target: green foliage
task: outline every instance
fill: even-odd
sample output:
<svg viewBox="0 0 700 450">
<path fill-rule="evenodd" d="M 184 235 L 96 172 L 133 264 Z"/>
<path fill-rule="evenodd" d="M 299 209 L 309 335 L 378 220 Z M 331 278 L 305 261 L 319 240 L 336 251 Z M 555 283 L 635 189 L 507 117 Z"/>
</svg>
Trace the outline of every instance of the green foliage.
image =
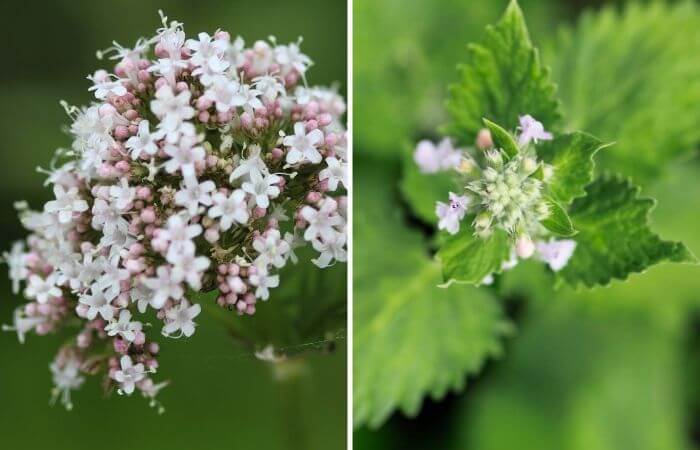
<svg viewBox="0 0 700 450">
<path fill-rule="evenodd" d="M 650 266 L 663 261 L 680 262 L 697 262 L 696 258 L 682 243 L 665 241 L 651 231 L 649 221 L 649 214 L 655 203 L 652 199 L 640 197 L 640 189 L 629 182 L 617 176 L 602 176 L 586 188 L 587 195 L 574 200 L 570 209 L 571 218 L 579 232 L 576 237 L 577 247 L 572 258 L 567 265 L 558 275 L 569 284 L 574 285 L 583 284 L 589 287 L 598 284 L 606 285 L 613 278 L 626 279 L 630 273 L 643 271 Z"/>
<path fill-rule="evenodd" d="M 551 195 L 560 203 L 568 206 L 573 199 L 585 195 L 585 187 L 593 180 L 594 166 L 593 158 L 599 150 L 608 146 L 593 136 L 580 132 L 575 132 L 557 136 L 553 140 L 539 142 L 537 149 L 538 157 L 548 164 L 553 166 L 552 176 L 548 183 L 548 188 Z"/>
<path fill-rule="evenodd" d="M 455 437 L 450 449 L 500 450 L 510 448 L 548 450 L 614 450 L 631 447 L 637 450 L 688 449 L 682 427 L 684 406 L 679 389 L 682 368 L 677 337 L 655 327 L 646 318 L 627 314 L 603 317 L 575 308 L 549 306 L 535 309 L 525 321 L 522 333 L 514 343 L 508 357 L 491 379 L 485 381 L 477 395 L 462 399 L 452 430 Z"/>
<path fill-rule="evenodd" d="M 385 180 L 396 174 L 392 167 L 365 158 L 356 164 L 356 172 L 362 176 L 362 183 L 356 183 L 355 239 L 362 244 L 355 247 L 354 272 L 354 419 L 357 426 L 366 424 L 373 427 L 381 425 L 394 410 L 399 409 L 411 417 L 419 411 L 424 395 L 439 399 L 449 390 L 460 390 L 464 385 L 466 374 L 476 373 L 487 358 L 497 355 L 501 352 L 500 338 L 511 329 L 503 317 L 499 303 L 485 291 L 461 286 L 448 289 L 438 288 L 440 270 L 425 251 L 425 243 L 418 233 L 407 228 L 396 205 L 396 199 L 390 183 Z"/>
<path fill-rule="evenodd" d="M 500 149 L 510 158 L 516 156 L 519 152 L 518 146 L 512 134 L 497 124 L 485 118 L 484 117 L 483 123 L 490 132 L 493 142 L 495 147 Z"/>
<path fill-rule="evenodd" d="M 453 282 L 477 285 L 481 284 L 485 277 L 493 273 L 500 273 L 502 264 L 509 259 L 512 243 L 503 230 L 497 230 L 487 238 L 476 237 L 472 228 L 468 226 L 462 226 L 459 232 L 454 235 L 446 235 L 442 241 L 436 257 L 442 262 L 443 277 L 447 285 Z"/>
<path fill-rule="evenodd" d="M 550 129 L 555 129 L 560 117 L 558 100 L 555 95 L 556 89 L 550 78 L 549 70 L 540 63 L 538 51 L 531 43 L 522 13 L 517 2 L 513 0 L 499 22 L 494 26 L 487 27 L 485 41 L 481 44 L 471 44 L 468 49 L 467 63 L 460 66 L 460 81 L 450 88 L 450 99 L 446 105 L 452 120 L 446 128 L 446 133 L 457 138 L 463 143 L 472 143 L 483 126 L 482 117 L 509 127 L 517 125 L 519 115 L 530 114 Z"/>
<path fill-rule="evenodd" d="M 549 216 L 540 223 L 545 227 L 545 228 L 556 236 L 565 237 L 569 237 L 574 236 L 577 232 L 573 225 L 573 224 L 565 209 L 551 197 L 546 197 L 545 201 L 549 209 Z"/>
<path fill-rule="evenodd" d="M 636 182 L 645 184 L 659 175 L 670 160 L 691 154 L 700 140 L 700 76 L 695 55 L 700 54 L 700 12 L 694 3 L 687 1 L 671 6 L 657 1 L 645 6 L 631 3 L 621 12 L 610 6 L 597 12 L 585 13 L 576 26 L 565 30 L 546 55 L 553 66 L 553 78 L 557 82 L 565 113 L 567 129 L 586 129 L 603 139 L 618 141 L 615 146 L 601 155 L 602 168 L 632 176 Z"/>
</svg>

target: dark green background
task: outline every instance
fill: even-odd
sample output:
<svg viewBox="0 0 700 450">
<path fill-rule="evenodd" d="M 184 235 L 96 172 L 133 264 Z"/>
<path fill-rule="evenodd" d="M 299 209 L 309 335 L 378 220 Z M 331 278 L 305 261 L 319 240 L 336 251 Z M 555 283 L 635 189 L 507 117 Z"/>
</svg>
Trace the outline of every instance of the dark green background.
<svg viewBox="0 0 700 450">
<path fill-rule="evenodd" d="M 162 378 L 171 378 L 172 384 L 160 394 L 167 413 L 159 417 L 142 398 L 103 398 L 97 379 L 91 379 L 74 397 L 75 409 L 71 412 L 48 405 L 51 383 L 48 365 L 61 342 L 57 336 L 43 337 L 31 336 L 21 347 L 12 333 L 0 333 L 0 449 L 162 449 L 179 450 L 202 449 L 341 449 L 346 443 L 346 360 L 345 340 L 332 355 L 311 354 L 307 359 L 306 372 L 294 382 L 277 383 L 269 366 L 252 358 L 247 350 L 233 342 L 219 323 L 202 313 L 196 334 L 189 340 L 165 342 L 160 360 Z M 303 1 L 268 0 L 264 2 L 159 0 L 123 1 L 2 2 L 0 6 L 0 35 L 3 45 L 0 89 L 0 249 L 7 249 L 12 241 L 23 236 L 11 203 L 24 198 L 37 208 L 51 193 L 42 187 L 43 175 L 34 172 L 37 165 L 46 166 L 55 148 L 69 145 L 69 139 L 60 129 L 69 121 L 58 103 L 61 98 L 73 104 L 86 104 L 91 98 L 85 76 L 104 64 L 95 59 L 95 50 L 108 47 L 113 39 L 128 47 L 140 36 L 151 36 L 160 24 L 157 9 L 162 8 L 170 18 L 182 21 L 189 36 L 221 27 L 235 35 L 240 34 L 249 43 L 275 34 L 282 43 L 304 36 L 302 48 L 316 63 L 307 76 L 311 84 L 329 84 L 338 80 L 343 93 L 346 87 L 346 3 L 342 1 L 307 0 Z M 0 286 L 0 323 L 11 323 L 13 310 L 20 300 L 12 296 L 4 274 Z M 274 297 L 261 307 L 274 309 Z"/>
</svg>

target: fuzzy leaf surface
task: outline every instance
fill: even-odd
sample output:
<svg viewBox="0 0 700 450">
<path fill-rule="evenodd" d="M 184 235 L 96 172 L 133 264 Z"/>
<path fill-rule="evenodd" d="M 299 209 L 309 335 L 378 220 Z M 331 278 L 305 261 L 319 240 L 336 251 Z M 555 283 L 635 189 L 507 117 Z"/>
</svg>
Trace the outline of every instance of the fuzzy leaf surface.
<svg viewBox="0 0 700 450">
<path fill-rule="evenodd" d="M 512 1 L 496 26 L 487 26 L 485 39 L 479 44 L 471 44 L 468 48 L 467 62 L 459 67 L 459 81 L 450 87 L 450 97 L 446 106 L 452 119 L 445 130 L 447 134 L 456 137 L 461 143 L 472 144 L 483 125 L 482 121 L 484 117 L 507 128 L 516 126 L 520 115 L 530 114 L 545 125 L 545 129 L 556 129 L 560 116 L 555 86 L 550 78 L 550 70 L 541 64 L 538 51 L 531 43 L 522 12 L 516 2 Z"/>
<path fill-rule="evenodd" d="M 378 427 L 395 411 L 399 410 L 410 417 L 417 414 L 426 395 L 438 400 L 451 390 L 462 390 L 466 375 L 477 373 L 488 358 L 500 355 L 502 338 L 511 329 L 497 300 L 487 291 L 465 286 L 455 286 L 445 290 L 437 287 L 441 280 L 439 264 L 432 260 L 426 250 L 426 243 L 420 233 L 407 227 L 396 203 L 396 196 L 385 177 L 397 174 L 391 167 L 366 160 L 357 164 L 356 173 L 361 174 L 362 183 L 356 183 L 355 236 L 360 245 L 356 246 L 354 264 L 354 420 L 356 426 Z"/>
<path fill-rule="evenodd" d="M 571 259 L 563 270 L 558 272 L 558 276 L 569 284 L 575 286 L 581 284 L 590 287 L 597 285 L 606 285 L 613 279 L 625 279 L 632 273 L 641 272 L 653 265 L 664 261 L 697 263 L 696 258 L 682 243 L 663 240 L 651 230 L 649 215 L 655 204 L 654 200 L 640 196 L 640 189 L 627 180 L 614 176 L 602 176 L 586 188 L 587 195 L 575 200 L 569 209 L 570 216 L 576 228 L 579 232 L 576 236 L 577 246 Z"/>
</svg>

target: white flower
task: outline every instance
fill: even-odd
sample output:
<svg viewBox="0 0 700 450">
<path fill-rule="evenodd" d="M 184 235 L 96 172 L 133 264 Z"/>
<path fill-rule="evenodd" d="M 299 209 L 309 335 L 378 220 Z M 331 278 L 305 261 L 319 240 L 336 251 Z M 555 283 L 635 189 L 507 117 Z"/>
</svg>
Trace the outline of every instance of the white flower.
<svg viewBox="0 0 700 450">
<path fill-rule="evenodd" d="M 211 56 L 207 62 L 200 66 L 195 68 L 192 73 L 194 76 L 198 76 L 200 81 L 203 86 L 210 86 L 229 66 L 229 62 L 218 56 Z"/>
<path fill-rule="evenodd" d="M 269 101 L 273 101 L 279 97 L 285 95 L 286 91 L 284 84 L 276 77 L 268 75 L 263 75 L 253 79 L 255 89 L 259 91 L 264 98 Z"/>
<path fill-rule="evenodd" d="M 202 256 L 197 256 L 193 253 L 176 253 L 170 252 L 166 258 L 173 266 L 171 275 L 172 279 L 181 282 L 185 281 L 192 289 L 199 290 L 201 287 L 201 277 L 203 272 L 209 267 L 210 263 L 209 258 Z"/>
<path fill-rule="evenodd" d="M 278 185 L 280 179 L 277 175 L 271 174 L 265 175 L 264 177 L 258 172 L 252 171 L 250 174 L 250 181 L 242 184 L 243 191 L 249 193 L 257 206 L 261 208 L 267 208 L 269 205 L 269 200 L 276 198 L 280 192 Z"/>
<path fill-rule="evenodd" d="M 436 209 L 436 213 L 439 219 L 438 225 L 438 229 L 442 230 L 443 229 L 452 234 L 456 234 L 459 230 L 460 222 L 464 217 L 466 213 L 466 209 L 469 205 L 471 201 L 468 196 L 460 196 L 451 192 L 449 194 L 450 203 L 446 204 L 442 202 L 437 202 Z"/>
<path fill-rule="evenodd" d="M 257 172 L 260 175 L 266 175 L 269 171 L 263 160 L 260 157 L 260 150 L 259 146 L 251 146 L 248 158 L 241 159 L 236 167 L 232 172 L 229 178 L 230 183 L 242 177 L 245 180 L 250 180 L 250 176 L 253 172 Z"/>
<path fill-rule="evenodd" d="M 81 213 L 85 211 L 89 208 L 88 203 L 79 196 L 77 187 L 73 187 L 67 190 L 66 191 L 62 185 L 55 185 L 53 189 L 56 199 L 48 202 L 45 205 L 44 210 L 49 213 L 58 213 L 59 222 L 65 224 L 71 222 L 74 213 Z"/>
<path fill-rule="evenodd" d="M 136 383 L 145 378 L 144 365 L 141 363 L 134 365 L 131 359 L 128 355 L 123 355 L 120 360 L 121 370 L 116 371 L 114 374 L 114 379 L 121 384 L 121 392 L 125 393 L 128 395 L 132 394 L 135 388 Z"/>
<path fill-rule="evenodd" d="M 244 50 L 245 44 L 243 39 L 239 35 L 233 42 L 229 44 L 226 50 L 225 54 L 228 61 L 230 62 L 231 66 L 237 68 L 241 66 L 245 63 L 245 59 Z"/>
<path fill-rule="evenodd" d="M 309 224 L 304 233 L 304 240 L 311 241 L 319 237 L 324 240 L 331 240 L 337 232 L 334 227 L 342 225 L 343 221 L 341 217 L 337 212 L 337 202 L 331 198 L 326 198 L 323 202 L 318 210 L 308 205 L 303 207 L 300 212 L 301 217 Z"/>
<path fill-rule="evenodd" d="M 576 247 L 576 241 L 567 239 L 561 240 L 555 240 L 553 239 L 548 242 L 544 242 L 540 241 L 535 244 L 538 255 L 539 258 L 548 264 L 551 269 L 556 272 L 564 268 L 567 264 L 574 252 Z"/>
<path fill-rule="evenodd" d="M 295 43 L 291 43 L 288 45 L 278 45 L 275 49 L 275 56 L 276 62 L 282 67 L 282 74 L 285 75 L 292 70 L 294 70 L 300 74 L 303 75 L 312 63 L 311 59 L 300 51 L 299 45 Z"/>
<path fill-rule="evenodd" d="M 263 235 L 257 238 L 253 242 L 253 247 L 259 254 L 259 260 L 265 264 L 271 264 L 278 268 L 285 266 L 287 256 L 291 248 L 288 242 L 282 239 L 280 232 L 276 229 L 270 229 Z"/>
<path fill-rule="evenodd" d="M 60 297 L 62 293 L 61 289 L 56 286 L 58 274 L 53 273 L 44 278 L 43 278 L 38 275 L 34 274 L 29 277 L 29 282 L 24 293 L 27 298 L 32 299 L 36 299 L 37 302 L 42 304 L 47 303 L 50 297 Z"/>
<path fill-rule="evenodd" d="M 3 252 L 3 258 L 9 269 L 9 278 L 12 282 L 12 292 L 15 294 L 19 293 L 20 286 L 20 282 L 27 279 L 29 272 L 26 266 L 26 259 L 27 255 L 24 251 L 24 244 L 22 241 L 18 241 L 13 244 L 10 252 Z"/>
<path fill-rule="evenodd" d="M 220 56 L 227 50 L 228 44 L 225 40 L 213 38 L 205 32 L 201 32 L 197 35 L 199 40 L 189 39 L 185 43 L 188 49 L 192 50 L 190 61 L 193 65 L 201 65 L 205 63 L 213 56 Z"/>
<path fill-rule="evenodd" d="M 136 332 L 142 330 L 142 324 L 137 321 L 131 321 L 132 314 L 127 310 L 121 310 L 118 321 L 112 321 L 106 325 L 105 330 L 109 336 L 115 336 L 118 334 L 125 340 L 132 343 L 136 337 Z"/>
<path fill-rule="evenodd" d="M 313 240 L 312 243 L 313 248 L 320 253 L 319 258 L 310 260 L 321 269 L 329 266 L 333 260 L 343 262 L 347 260 L 347 253 L 345 247 L 346 237 L 345 233 L 336 233 L 334 237 L 330 239 L 322 241 L 318 240 Z"/>
<path fill-rule="evenodd" d="M 240 189 L 236 189 L 228 196 L 222 193 L 218 192 L 213 195 L 213 205 L 208 211 L 209 218 L 220 218 L 220 229 L 224 231 L 228 230 L 234 222 L 245 224 L 249 218 L 249 212 L 245 200 L 245 192 Z"/>
<path fill-rule="evenodd" d="M 414 160 L 422 173 L 435 173 L 442 170 L 456 169 L 460 164 L 462 159 L 462 152 L 454 148 L 450 139 L 444 138 L 437 146 L 430 141 L 424 140 L 419 142 L 414 153 Z"/>
<path fill-rule="evenodd" d="M 76 358 L 69 358 L 61 364 L 54 362 L 49 366 L 53 377 L 53 382 L 55 386 L 54 391 L 54 398 L 61 394 L 61 401 L 68 410 L 72 409 L 72 404 L 70 398 L 70 391 L 80 388 L 84 381 L 84 377 L 80 376 L 80 361 Z"/>
<path fill-rule="evenodd" d="M 246 84 L 242 84 L 239 88 L 239 90 L 234 99 L 236 103 L 236 106 L 240 106 L 249 111 L 254 109 L 261 108 L 263 105 L 258 96 L 262 93 L 256 89 L 252 88 Z"/>
<path fill-rule="evenodd" d="M 94 287 L 103 292 L 106 298 L 110 301 L 117 297 L 121 291 L 121 282 L 129 279 L 130 275 L 128 271 L 120 266 L 120 260 L 119 256 L 115 256 L 110 259 L 109 263 L 103 266 L 104 271 L 93 285 L 93 291 Z"/>
<path fill-rule="evenodd" d="M 106 266 L 109 266 L 109 261 L 103 256 L 99 256 L 95 259 L 93 253 L 88 252 L 83 255 L 83 261 L 80 267 L 78 278 L 80 282 L 83 286 L 88 286 L 100 277 L 106 270 Z"/>
<path fill-rule="evenodd" d="M 203 163 L 205 159 L 206 155 L 204 148 L 198 145 L 196 138 L 187 136 L 183 136 L 177 144 L 167 144 L 164 148 L 165 153 L 171 158 L 165 164 L 165 170 L 169 173 L 174 173 L 180 170 L 184 178 L 195 176 L 195 164 L 198 162 Z"/>
<path fill-rule="evenodd" d="M 157 278 L 146 278 L 141 281 L 150 291 L 149 304 L 155 309 L 161 309 L 168 299 L 179 300 L 185 293 L 180 280 L 174 278 L 170 269 L 166 266 L 159 266 L 157 269 Z"/>
<path fill-rule="evenodd" d="M 79 297 L 79 301 L 80 303 L 88 306 L 87 317 L 91 321 L 96 318 L 98 314 L 108 321 L 112 319 L 114 315 L 114 309 L 104 293 L 97 288 L 97 286 L 93 285 L 92 294 L 84 294 Z"/>
<path fill-rule="evenodd" d="M 132 244 L 136 242 L 136 238 L 127 232 L 128 231 L 117 228 L 110 233 L 104 233 L 97 246 L 98 250 L 109 248 L 109 257 L 112 258 L 120 255 L 123 250 L 127 250 Z"/>
<path fill-rule="evenodd" d="M 542 123 L 538 121 L 529 115 L 519 116 L 520 128 L 521 132 L 518 138 L 518 144 L 521 146 L 527 145 L 532 139 L 536 143 L 540 140 L 551 140 L 553 137 L 551 133 L 545 131 Z"/>
<path fill-rule="evenodd" d="M 158 136 L 150 133 L 149 126 L 150 125 L 148 120 L 142 120 L 138 126 L 138 132 L 136 136 L 132 136 L 126 141 L 125 146 L 130 152 L 132 159 L 136 160 L 140 157 L 142 152 L 150 155 L 154 155 L 158 152 L 158 147 L 156 143 Z"/>
<path fill-rule="evenodd" d="M 167 228 L 160 231 L 157 239 L 164 240 L 170 243 L 168 253 L 194 253 L 195 247 L 194 242 L 191 240 L 202 233 L 202 227 L 198 224 L 189 224 L 180 215 L 170 216 L 167 222 Z"/>
<path fill-rule="evenodd" d="M 269 275 L 267 268 L 263 265 L 257 265 L 255 273 L 249 276 L 249 282 L 254 286 L 256 286 L 255 296 L 263 300 L 267 300 L 269 297 L 269 289 L 279 287 L 279 275 Z"/>
<path fill-rule="evenodd" d="M 122 212 L 114 203 L 106 201 L 100 198 L 96 198 L 92 210 L 93 217 L 91 222 L 93 227 L 97 230 L 101 230 L 106 234 L 113 234 L 117 229 L 126 232 L 128 228 L 128 223 L 124 217 L 122 217 Z"/>
<path fill-rule="evenodd" d="M 209 88 L 205 91 L 204 96 L 215 103 L 216 111 L 224 113 L 229 111 L 240 104 L 240 100 L 238 96 L 240 85 L 237 81 L 229 79 L 223 76 L 219 76 L 214 78 Z"/>
<path fill-rule="evenodd" d="M 173 90 L 169 85 L 163 85 L 156 93 L 155 98 L 150 105 L 152 112 L 161 120 L 159 127 L 167 132 L 171 132 L 177 129 L 182 121 L 190 119 L 194 116 L 195 112 L 189 103 L 191 94 L 189 90 L 185 90 L 176 95 Z"/>
<path fill-rule="evenodd" d="M 294 126 L 294 135 L 285 136 L 282 143 L 289 148 L 286 158 L 287 163 L 291 164 L 295 164 L 302 161 L 307 160 L 312 163 L 317 164 L 321 162 L 322 158 L 321 154 L 318 150 L 318 146 L 324 141 L 323 131 L 315 129 L 307 133 L 303 122 L 296 122 Z"/>
<path fill-rule="evenodd" d="M 184 187 L 175 194 L 174 199 L 176 204 L 185 208 L 192 217 L 197 214 L 199 209 L 199 205 L 211 206 L 212 202 L 211 193 L 217 188 L 213 181 L 209 180 L 199 183 L 195 177 L 186 177 L 184 180 Z"/>
<path fill-rule="evenodd" d="M 163 329 L 163 334 L 169 336 L 179 330 L 183 336 L 189 337 L 194 334 L 196 323 L 192 320 L 200 314 L 201 308 L 199 304 L 195 304 L 191 306 L 187 300 L 183 299 L 178 305 L 166 311 L 166 318 L 167 322 Z"/>
<path fill-rule="evenodd" d="M 142 314 L 146 312 L 147 308 L 153 297 L 153 291 L 149 288 L 142 282 L 137 282 L 130 292 L 132 303 L 136 303 L 138 311 Z"/>
<path fill-rule="evenodd" d="M 24 310 L 21 307 L 14 310 L 13 326 L 3 325 L 2 328 L 3 331 L 16 331 L 18 339 L 22 345 L 25 341 L 25 334 L 34 329 L 40 324 L 46 322 L 46 318 L 42 316 L 33 317 L 29 317 L 24 314 Z"/>
<path fill-rule="evenodd" d="M 129 187 L 128 181 L 126 178 L 122 178 L 119 185 L 113 185 L 109 187 L 109 194 L 116 208 L 123 211 L 131 204 L 135 197 L 136 189 L 132 187 Z"/>
<path fill-rule="evenodd" d="M 266 41 L 258 40 L 253 44 L 251 57 L 250 60 L 250 68 L 253 73 L 258 74 L 263 74 L 269 72 L 270 67 L 274 61 L 274 51 Z"/>
<path fill-rule="evenodd" d="M 97 70 L 94 75 L 86 77 L 88 80 L 92 81 L 94 85 L 89 88 L 88 91 L 94 91 L 95 97 L 100 100 L 104 100 L 111 96 L 115 96 L 119 97 L 124 95 L 128 92 L 124 85 L 124 82 L 129 80 L 115 79 L 113 80 L 111 76 L 105 70 Z"/>
<path fill-rule="evenodd" d="M 333 157 L 326 158 L 327 167 L 319 172 L 319 180 L 328 180 L 328 187 L 331 192 L 337 190 L 339 181 L 345 187 L 347 188 L 347 164 Z"/>
</svg>

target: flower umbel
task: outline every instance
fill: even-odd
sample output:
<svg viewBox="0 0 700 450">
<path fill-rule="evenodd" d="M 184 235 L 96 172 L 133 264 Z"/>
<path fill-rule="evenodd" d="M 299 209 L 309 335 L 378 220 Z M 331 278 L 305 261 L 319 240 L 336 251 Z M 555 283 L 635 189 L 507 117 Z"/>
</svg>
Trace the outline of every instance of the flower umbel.
<svg viewBox="0 0 700 450">
<path fill-rule="evenodd" d="M 312 60 L 301 52 L 299 42 L 279 46 L 273 38 L 246 47 L 242 38 L 220 31 L 188 39 L 181 23 L 162 17 L 163 25 L 151 39 L 139 39 L 133 50 L 116 46 L 97 55 L 115 60 L 114 74 L 101 69 L 89 77 L 95 102 L 81 109 L 62 103 L 71 120 L 72 148 L 55 155 L 59 165 L 47 178 L 55 197 L 36 212 L 19 206 L 21 222 L 31 234 L 3 255 L 16 294 L 23 288 L 28 303 L 16 309 L 13 324 L 2 329 L 16 332 L 21 343 L 31 331 L 41 335 L 64 329 L 75 329 L 74 338 L 60 350 L 51 368 L 56 387 L 53 397 L 71 408 L 70 392 L 82 386 L 85 375 L 103 374 L 106 387 L 128 395 L 139 390 L 152 406 L 163 407 L 153 398 L 168 382 L 154 382 L 160 348 L 152 337 L 191 337 L 202 306 L 195 301 L 199 292 L 217 291 L 215 303 L 241 315 L 255 313 L 258 300 L 274 299 L 274 289 L 282 283 L 278 271 L 296 258 L 293 249 L 303 243 L 318 253 L 311 261 L 321 268 L 346 259 L 346 198 L 340 190 L 347 184 L 346 133 L 342 123 L 346 103 L 332 88 L 304 86 Z M 138 320 L 149 308 L 154 310 L 160 325 Z"/>
</svg>

